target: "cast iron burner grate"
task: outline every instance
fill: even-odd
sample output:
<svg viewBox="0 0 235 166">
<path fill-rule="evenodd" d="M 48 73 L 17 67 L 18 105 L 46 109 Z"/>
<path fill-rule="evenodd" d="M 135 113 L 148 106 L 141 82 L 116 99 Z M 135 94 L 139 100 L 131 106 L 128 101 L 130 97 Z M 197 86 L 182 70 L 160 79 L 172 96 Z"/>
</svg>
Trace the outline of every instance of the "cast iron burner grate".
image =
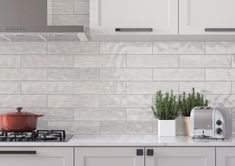
<svg viewBox="0 0 235 166">
<path fill-rule="evenodd" d="M 35 130 L 37 131 L 27 132 L 12 132 L 0 131 L 0 142 L 66 142 L 73 136 L 71 135 L 66 135 L 64 130 Z"/>
</svg>

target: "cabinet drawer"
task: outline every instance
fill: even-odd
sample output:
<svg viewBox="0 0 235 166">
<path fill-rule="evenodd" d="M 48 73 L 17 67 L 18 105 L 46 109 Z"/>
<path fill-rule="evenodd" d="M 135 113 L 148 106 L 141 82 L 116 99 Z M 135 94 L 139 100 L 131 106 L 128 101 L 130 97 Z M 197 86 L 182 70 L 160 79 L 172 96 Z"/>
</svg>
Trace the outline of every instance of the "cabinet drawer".
<svg viewBox="0 0 235 166">
<path fill-rule="evenodd" d="M 61 147 L 63 148 L 55 147 L 9 147 L 5 148 L 0 148 L 0 165 L 13 166 L 63 166 L 73 166 L 73 148 Z"/>
</svg>

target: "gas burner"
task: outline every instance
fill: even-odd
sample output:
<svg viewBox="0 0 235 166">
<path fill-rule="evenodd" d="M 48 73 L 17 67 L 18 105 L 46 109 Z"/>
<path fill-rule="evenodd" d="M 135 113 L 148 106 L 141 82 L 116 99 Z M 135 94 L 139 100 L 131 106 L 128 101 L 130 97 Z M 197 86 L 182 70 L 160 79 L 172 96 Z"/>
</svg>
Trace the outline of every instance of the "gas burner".
<svg viewBox="0 0 235 166">
<path fill-rule="evenodd" d="M 37 131 L 27 132 L 10 132 L 0 131 L 0 142 L 65 142 L 69 140 L 72 136 L 73 135 L 66 135 L 64 130 L 35 130 Z"/>
</svg>

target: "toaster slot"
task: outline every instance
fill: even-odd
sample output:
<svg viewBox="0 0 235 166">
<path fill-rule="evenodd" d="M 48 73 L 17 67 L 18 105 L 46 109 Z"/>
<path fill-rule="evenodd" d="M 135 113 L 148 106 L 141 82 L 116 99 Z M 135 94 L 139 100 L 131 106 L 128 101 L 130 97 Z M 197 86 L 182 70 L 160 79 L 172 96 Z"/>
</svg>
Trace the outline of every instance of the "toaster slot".
<svg viewBox="0 0 235 166">
<path fill-rule="evenodd" d="M 195 111 L 194 117 L 195 115 L 194 122 L 194 129 L 203 130 L 211 130 L 213 127 L 213 111 L 211 110 L 197 110 L 199 111 Z"/>
</svg>

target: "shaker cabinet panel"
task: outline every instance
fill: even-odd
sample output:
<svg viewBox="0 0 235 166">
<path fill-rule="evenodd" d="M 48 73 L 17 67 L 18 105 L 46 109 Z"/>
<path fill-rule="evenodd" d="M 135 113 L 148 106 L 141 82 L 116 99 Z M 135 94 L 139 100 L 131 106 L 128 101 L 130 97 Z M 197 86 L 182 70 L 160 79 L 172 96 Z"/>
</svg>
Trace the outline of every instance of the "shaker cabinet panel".
<svg viewBox="0 0 235 166">
<path fill-rule="evenodd" d="M 79 148 L 75 148 L 75 166 L 144 166 L 144 156 L 143 152 L 142 155 L 137 155 L 137 148 L 131 147 L 87 147 L 81 148 L 83 147 Z M 140 148 L 141 151 L 144 148 Z"/>
<path fill-rule="evenodd" d="M 235 164 L 235 148 L 233 147 L 223 147 L 219 148 L 216 148 L 216 164 L 219 166 L 234 166 Z"/>
<path fill-rule="evenodd" d="M 178 34 L 178 0 L 90 0 L 90 32 L 94 34 L 115 34 L 119 35 L 128 33 L 129 34 L 141 33 L 146 34 Z"/>
<path fill-rule="evenodd" d="M 0 165 L 3 166 L 54 166 L 73 166 L 73 148 L 63 148 L 51 147 L 45 148 L 47 147 L 23 147 L 9 147 L 5 148 L 1 147 L 0 150 Z"/>
<path fill-rule="evenodd" d="M 153 149 L 153 152 L 150 151 L 149 156 L 147 153 L 146 160 L 146 165 L 144 166 L 215 166 L 215 148 L 192 147 L 172 147 L 152 148 L 151 147 L 146 149 L 148 154 L 148 149 Z"/>
<path fill-rule="evenodd" d="M 234 11 L 235 1 L 233 0 L 180 0 L 179 3 L 179 33 L 182 34 L 199 34 L 204 35 L 231 34 L 235 34 L 235 9 Z"/>
</svg>

